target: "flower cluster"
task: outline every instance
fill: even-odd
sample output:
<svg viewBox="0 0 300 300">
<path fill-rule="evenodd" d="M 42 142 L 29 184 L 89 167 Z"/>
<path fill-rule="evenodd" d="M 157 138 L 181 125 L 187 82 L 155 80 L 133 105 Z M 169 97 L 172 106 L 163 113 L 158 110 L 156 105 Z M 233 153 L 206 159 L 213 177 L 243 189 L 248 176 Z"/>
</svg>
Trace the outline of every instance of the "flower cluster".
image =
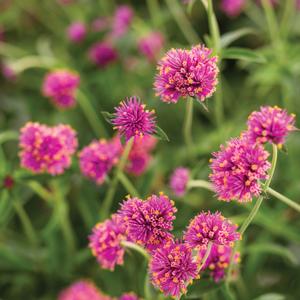
<svg viewBox="0 0 300 300">
<path fill-rule="evenodd" d="M 246 0 L 221 0 L 220 8 L 227 16 L 231 17 L 235 17 L 239 15 L 243 10 L 245 6 L 246 2 Z"/>
<path fill-rule="evenodd" d="M 113 21 L 112 27 L 111 36 L 115 38 L 119 38 L 123 36 L 128 30 L 133 18 L 133 12 L 131 8 L 129 6 L 125 5 L 121 5 L 116 9 Z"/>
<path fill-rule="evenodd" d="M 85 39 L 87 31 L 86 28 L 85 24 L 81 22 L 73 22 L 72 25 L 71 23 L 67 29 L 67 35 L 70 41 L 71 41 L 75 43 L 79 43 L 83 41 Z"/>
<path fill-rule="evenodd" d="M 170 181 L 170 187 L 174 194 L 179 197 L 183 196 L 186 192 L 188 182 L 190 177 L 189 170 L 189 169 L 182 167 L 177 167 L 179 168 L 175 169 L 171 176 Z"/>
<path fill-rule="evenodd" d="M 79 85 L 80 80 L 79 75 L 70 71 L 62 69 L 60 70 L 53 71 L 47 74 L 44 80 L 42 88 L 42 92 L 45 97 L 49 97 L 51 100 L 58 108 L 65 109 L 73 107 L 76 103 L 75 98 L 76 91 Z"/>
<path fill-rule="evenodd" d="M 150 62 L 155 61 L 157 56 L 161 50 L 163 46 L 164 42 L 164 38 L 160 32 L 152 32 L 147 35 L 141 38 L 138 42 L 138 47 L 141 53 L 147 57 Z"/>
<path fill-rule="evenodd" d="M 211 56 L 212 51 L 201 44 L 189 50 L 177 49 L 171 49 L 166 55 L 158 64 L 158 72 L 154 84 L 157 95 L 161 97 L 162 101 L 170 103 L 176 103 L 180 97 L 193 97 L 202 102 L 214 93 L 218 81 L 217 79 L 218 69 L 216 56 Z"/>
<path fill-rule="evenodd" d="M 240 235 L 237 231 L 237 225 L 232 224 L 231 221 L 225 218 L 218 212 L 214 213 L 208 212 L 202 212 L 198 215 L 190 222 L 184 235 L 184 240 L 190 247 L 201 250 L 206 249 L 209 242 L 218 245 L 223 245 L 232 247 L 235 241 L 240 240 Z"/>
<path fill-rule="evenodd" d="M 112 168 L 113 166 L 117 164 L 120 155 L 122 151 L 122 146 L 118 137 L 108 141 L 102 139 L 99 141 L 94 141 L 89 145 L 83 148 L 79 155 L 79 160 L 81 172 L 87 177 L 95 181 L 99 186 L 103 183 L 108 173 Z"/>
<path fill-rule="evenodd" d="M 71 165 L 71 157 L 74 153 L 77 147 L 77 142 L 76 133 L 69 125 L 59 125 L 54 127 L 50 127 L 37 123 L 28 122 L 21 130 L 20 140 L 19 145 L 21 150 L 19 154 L 21 161 L 21 166 L 35 173 L 48 173 L 52 175 L 57 175 L 63 173 L 65 169 Z"/>
<path fill-rule="evenodd" d="M 118 56 L 116 49 L 109 42 L 103 41 L 104 42 L 99 42 L 95 44 L 90 48 L 89 53 L 89 57 L 91 61 L 101 68 L 104 68 L 110 64 L 117 60 Z"/>
</svg>

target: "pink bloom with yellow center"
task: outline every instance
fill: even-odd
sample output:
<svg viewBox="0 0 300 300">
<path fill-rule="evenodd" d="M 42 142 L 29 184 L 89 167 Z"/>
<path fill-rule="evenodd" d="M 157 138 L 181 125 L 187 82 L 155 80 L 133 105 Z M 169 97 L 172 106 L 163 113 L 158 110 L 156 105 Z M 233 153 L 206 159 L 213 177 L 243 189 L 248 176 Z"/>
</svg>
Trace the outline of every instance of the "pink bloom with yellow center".
<svg viewBox="0 0 300 300">
<path fill-rule="evenodd" d="M 98 288 L 91 282 L 87 280 L 81 280 L 74 283 L 65 289 L 59 294 L 58 299 L 59 300 L 111 300 L 111 298 L 102 294 Z"/>
<path fill-rule="evenodd" d="M 240 240 L 240 235 L 237 231 L 237 225 L 231 223 L 231 221 L 223 217 L 220 212 L 212 213 L 209 211 L 207 212 L 202 212 L 192 219 L 184 235 L 184 239 L 187 244 L 192 248 L 200 250 L 206 249 L 210 242 L 214 244 L 228 246 L 232 247 L 235 241 Z"/>
<path fill-rule="evenodd" d="M 122 151 L 122 146 L 118 138 L 114 138 L 113 140 L 107 141 L 103 139 L 99 141 L 94 141 L 89 145 L 83 148 L 79 155 L 79 161 L 81 172 L 87 177 L 91 179 L 100 185 L 104 182 L 106 177 L 109 172 L 118 161 Z"/>
<path fill-rule="evenodd" d="M 28 122 L 21 130 L 20 141 L 19 145 L 21 150 L 19 154 L 21 161 L 21 166 L 35 173 L 48 173 L 52 175 L 57 175 L 63 173 L 65 169 L 69 168 L 71 164 L 71 156 L 74 154 L 78 144 L 75 131 L 69 125 L 59 125 L 54 127 L 50 127 L 36 123 Z"/>
<path fill-rule="evenodd" d="M 86 28 L 85 24 L 81 22 L 73 22 L 67 29 L 67 33 L 69 40 L 76 43 L 80 43 L 81 42 L 85 39 L 87 31 Z"/>
<path fill-rule="evenodd" d="M 91 61 L 101 68 L 104 68 L 116 61 L 118 57 L 118 55 L 117 51 L 109 42 L 103 41 L 104 42 L 99 42 L 93 45 L 90 49 L 88 54 Z"/>
<path fill-rule="evenodd" d="M 122 241 L 126 240 L 125 232 L 125 228 L 123 225 L 121 220 L 118 215 L 113 215 L 112 218 L 101 223 L 96 224 L 92 231 L 92 233 L 89 237 L 89 246 L 93 254 L 96 258 L 99 264 L 102 268 L 107 269 L 113 271 L 116 265 L 122 265 L 124 260 L 123 259 L 125 251 L 121 244 Z"/>
<path fill-rule="evenodd" d="M 261 192 L 261 188 L 260 181 L 264 180 L 268 178 L 267 172 L 270 167 L 270 164 L 267 160 L 269 154 L 261 145 L 252 143 L 245 137 L 231 139 L 225 146 L 221 145 L 219 152 L 213 153 L 214 158 L 211 161 L 212 174 L 210 174 L 210 179 L 218 196 L 219 200 L 227 201 L 236 200 L 240 202 L 244 202 L 251 201 L 253 197 L 259 196 Z"/>
<path fill-rule="evenodd" d="M 42 92 L 45 97 L 49 97 L 53 104 L 62 109 L 67 109 L 75 106 L 76 102 L 75 98 L 76 92 L 80 82 L 80 78 L 78 74 L 70 71 L 61 69 L 61 70 L 52 71 L 45 76 L 42 88 Z"/>
<path fill-rule="evenodd" d="M 156 77 L 154 85 L 157 96 L 160 96 L 163 102 L 176 103 L 180 97 L 193 97 L 202 102 L 213 94 L 216 88 L 218 82 L 217 77 L 219 70 L 217 64 L 217 57 L 211 55 L 212 51 L 203 45 L 193 46 L 192 50 L 178 49 L 171 49 L 166 55 L 158 64 L 158 73 Z"/>
<path fill-rule="evenodd" d="M 168 242 L 160 247 L 154 252 L 149 265 L 151 280 L 154 286 L 163 292 L 166 296 L 179 297 L 187 292 L 187 287 L 197 276 L 197 263 L 193 260 L 192 253 L 192 249 L 186 245 L 181 243 Z"/>
<path fill-rule="evenodd" d="M 119 212 L 120 215 L 125 224 L 128 237 L 133 241 L 143 246 L 151 251 L 173 238 L 172 234 L 170 232 L 173 228 L 173 221 L 175 218 L 175 214 L 177 210 L 174 206 L 174 202 L 170 200 L 167 196 L 161 193 L 160 195 L 152 195 L 145 201 L 135 198 L 130 198 L 123 203 Z"/>
<path fill-rule="evenodd" d="M 189 169 L 182 167 L 178 167 L 180 168 L 175 169 L 171 176 L 170 181 L 170 187 L 174 194 L 179 197 L 183 196 L 186 192 L 187 186 L 189 180 L 190 174 Z"/>
<path fill-rule="evenodd" d="M 162 49 L 164 44 L 164 40 L 163 35 L 159 32 L 152 32 L 147 35 L 141 38 L 138 42 L 138 47 L 140 52 L 147 57 L 150 62 L 155 61 L 158 55 Z"/>
<path fill-rule="evenodd" d="M 231 17 L 235 17 L 239 15 L 243 10 L 245 6 L 246 2 L 246 0 L 221 0 L 221 9 L 227 16 Z"/>
<path fill-rule="evenodd" d="M 295 115 L 293 114 L 289 115 L 286 110 L 276 107 L 264 106 L 260 108 L 260 111 L 256 111 L 252 112 L 248 119 L 248 129 L 247 134 L 251 143 L 260 143 L 262 144 L 268 142 L 280 145 L 284 144 L 287 136 L 291 131 L 295 130 Z"/>
<path fill-rule="evenodd" d="M 154 111 L 147 110 L 145 105 L 140 102 L 139 98 L 135 97 L 131 97 L 126 99 L 126 101 L 122 101 L 119 106 L 115 108 L 114 116 L 112 119 L 112 123 L 114 126 L 114 128 L 118 130 L 120 135 L 124 136 L 128 140 L 132 137 L 141 137 L 151 135 L 155 133 L 155 127 L 156 123 L 155 121 L 156 117 L 155 116 Z"/>
</svg>

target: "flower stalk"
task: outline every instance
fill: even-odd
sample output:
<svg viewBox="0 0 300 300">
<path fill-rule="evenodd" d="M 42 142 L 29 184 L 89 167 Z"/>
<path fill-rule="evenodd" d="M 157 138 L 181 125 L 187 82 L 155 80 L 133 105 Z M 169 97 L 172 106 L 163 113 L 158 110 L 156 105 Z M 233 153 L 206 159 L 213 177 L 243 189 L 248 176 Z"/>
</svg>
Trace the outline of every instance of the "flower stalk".
<svg viewBox="0 0 300 300">
<path fill-rule="evenodd" d="M 193 147 L 192 130 L 193 109 L 193 98 L 189 97 L 186 101 L 186 108 L 185 121 L 183 130 L 184 138 L 187 149 L 189 155 L 192 155 L 193 151 Z"/>
</svg>

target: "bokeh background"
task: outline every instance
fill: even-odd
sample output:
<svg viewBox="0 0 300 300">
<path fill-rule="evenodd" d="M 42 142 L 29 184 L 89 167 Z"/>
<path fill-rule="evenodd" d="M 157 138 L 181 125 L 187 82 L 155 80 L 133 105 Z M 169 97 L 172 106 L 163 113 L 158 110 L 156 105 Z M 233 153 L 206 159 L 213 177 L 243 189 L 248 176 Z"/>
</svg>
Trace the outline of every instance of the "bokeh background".
<svg viewBox="0 0 300 300">
<path fill-rule="evenodd" d="M 66 68 L 77 71 L 81 78 L 80 86 L 111 137 L 113 133 L 111 125 L 104 122 L 101 111 L 109 111 L 127 96 L 136 95 L 157 112 L 159 126 L 168 134 L 170 142 L 160 141 L 156 147 L 151 165 L 143 175 L 130 178 L 142 196 L 161 191 L 171 194 L 168 187 L 168 179 L 174 167 L 183 166 L 191 168 L 194 178 L 207 179 L 209 172 L 208 162 L 212 152 L 218 150 L 218 146 L 245 129 L 247 116 L 262 105 L 278 105 L 300 116 L 300 15 L 293 0 L 282 0 L 273 8 L 271 19 L 256 1 L 249 1 L 240 15 L 231 18 L 219 9 L 220 0 L 213 1 L 225 51 L 225 45 L 232 59 L 222 59 L 220 75 L 221 86 L 218 93 L 207 101 L 208 112 L 199 104 L 194 104 L 193 135 L 197 160 L 192 164 L 183 142 L 182 131 L 185 109 L 184 100 L 172 105 L 164 103 L 154 94 L 153 85 L 157 61 L 150 61 L 138 50 L 138 40 L 149 32 L 158 31 L 164 36 L 164 43 L 157 58 L 172 47 L 188 48 L 202 41 L 210 47 L 209 28 L 206 12 L 200 0 L 189 5 L 177 0 L 120 1 L 112 0 L 75 0 L 68 4 L 53 0 L 0 0 L 0 30 L 3 36 L 0 42 L 0 58 L 2 74 L 0 78 L 0 145 L 3 151 L 0 168 L 0 299 L 8 300 L 55 299 L 60 290 L 75 280 L 89 277 L 107 294 L 118 296 L 126 291 L 134 291 L 142 297 L 144 276 L 146 267 L 141 257 L 133 253 L 127 254 L 124 267 L 117 267 L 114 272 L 101 270 L 87 248 L 87 237 L 99 217 L 98 211 L 108 186 L 98 186 L 81 175 L 75 157 L 71 168 L 59 177 L 26 175 L 26 180 L 34 179 L 47 189 L 59 185 L 65 201 L 56 214 L 69 215 L 76 242 L 76 251 L 70 255 L 58 224 L 52 217 L 54 211 L 23 182 L 24 171 L 19 169 L 18 146 L 16 139 L 5 142 L 7 134 L 13 136 L 29 120 L 47 124 L 68 123 L 78 132 L 79 149 L 98 138 L 79 105 L 70 110 L 62 111 L 55 108 L 41 93 L 43 78 L 48 71 L 57 68 Z M 265 201 L 242 242 L 240 272 L 234 287 L 237 299 L 300 299 L 300 252 L 299 215 L 270 196 Z M 92 44 L 107 39 L 107 29 L 94 31 L 91 22 L 100 17 L 112 18 L 116 7 L 122 4 L 130 5 L 134 12 L 134 18 L 126 34 L 113 42 L 118 54 L 118 60 L 102 69 L 89 60 L 88 51 Z M 194 188 L 183 198 L 174 198 L 178 210 L 174 233 L 179 237 L 190 219 L 201 210 L 218 210 L 240 224 L 254 205 L 218 202 L 211 192 Z M 300 134 L 294 131 L 288 138 L 286 151 L 280 153 L 272 187 L 300 203 Z M 13 202 L 19 203 L 28 214 L 39 237 L 39 247 L 33 247 L 28 241 L 14 208 Z M 70 41 L 66 32 L 68 26 L 76 20 L 86 23 L 88 32 L 84 40 L 78 44 Z M 197 299 L 222 299 L 215 285 L 207 280 L 198 287 Z M 114 211 L 127 193 L 120 184 L 114 202 Z M 7 189 L 1 183 L 9 174 L 14 180 L 13 188 Z M 221 112 L 215 108 L 221 104 Z"/>
</svg>

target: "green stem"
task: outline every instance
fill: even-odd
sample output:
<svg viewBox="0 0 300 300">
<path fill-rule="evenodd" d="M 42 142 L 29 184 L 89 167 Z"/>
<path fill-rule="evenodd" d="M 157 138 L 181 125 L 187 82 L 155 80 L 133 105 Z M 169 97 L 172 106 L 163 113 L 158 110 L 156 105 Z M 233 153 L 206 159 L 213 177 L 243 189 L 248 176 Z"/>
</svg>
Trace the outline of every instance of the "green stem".
<svg viewBox="0 0 300 300">
<path fill-rule="evenodd" d="M 25 233 L 27 237 L 31 244 L 35 247 L 38 245 L 38 239 L 35 231 L 30 219 L 27 214 L 23 207 L 18 201 L 14 201 L 13 205 L 14 205 L 15 210 L 21 222 Z"/>
<path fill-rule="evenodd" d="M 297 203 L 285 196 L 281 194 L 269 187 L 266 189 L 267 193 L 268 193 L 292 208 L 299 212 L 300 212 L 300 204 Z"/>
<path fill-rule="evenodd" d="M 210 241 L 207 246 L 207 248 L 204 256 L 201 261 L 201 263 L 198 269 L 198 272 L 201 272 L 201 270 L 205 264 L 211 252 L 212 246 L 213 245 Z"/>
<path fill-rule="evenodd" d="M 160 10 L 159 5 L 157 0 L 147 0 L 147 5 L 148 9 L 151 19 L 152 24 L 155 28 L 159 28 L 160 18 L 161 11 Z"/>
<path fill-rule="evenodd" d="M 210 182 L 203 180 L 190 180 L 187 185 L 188 189 L 192 188 L 196 188 L 197 187 L 206 189 L 214 192 L 214 190 L 213 186 Z"/>
<path fill-rule="evenodd" d="M 190 97 L 186 100 L 186 108 L 185 121 L 183 131 L 184 137 L 188 152 L 189 155 L 192 155 L 193 151 L 192 129 L 193 110 L 193 105 L 194 99 Z"/>
<path fill-rule="evenodd" d="M 271 168 L 269 172 L 269 176 L 267 180 L 266 181 L 264 188 L 263 189 L 265 193 L 266 191 L 270 185 L 271 182 L 274 175 L 275 170 L 277 162 L 278 154 L 278 149 L 276 145 L 274 144 L 272 144 L 273 155 L 272 157 Z"/>
<path fill-rule="evenodd" d="M 145 249 L 134 243 L 127 241 L 122 241 L 121 244 L 124 248 L 136 251 L 137 252 L 143 256 L 146 260 L 147 261 L 151 260 L 150 259 L 150 256 Z"/>
<path fill-rule="evenodd" d="M 86 118 L 90 124 L 90 125 L 97 137 L 107 137 L 107 133 L 105 128 L 90 102 L 86 96 L 82 91 L 78 91 L 77 96 L 77 100 Z"/>
<path fill-rule="evenodd" d="M 39 196 L 40 198 L 44 200 L 49 204 L 52 202 L 53 196 L 53 195 L 38 182 L 33 180 L 29 180 L 25 182 L 24 183 L 25 187 L 26 186 Z"/>
<path fill-rule="evenodd" d="M 188 42 L 192 45 L 196 44 L 200 42 L 200 39 L 197 34 L 194 30 L 191 24 L 185 14 L 181 5 L 178 4 L 178 0 L 165 0 L 166 3 L 178 26 L 182 32 Z"/>
<path fill-rule="evenodd" d="M 125 166 L 126 162 L 134 141 L 134 137 L 131 137 L 127 142 L 124 149 L 123 153 L 121 157 L 118 165 L 115 171 L 114 177 L 111 182 L 103 202 L 100 213 L 101 220 L 103 220 L 108 216 L 116 190 L 120 175 L 122 173 Z"/>
<path fill-rule="evenodd" d="M 218 86 L 215 92 L 215 116 L 217 127 L 221 127 L 223 123 L 224 115 L 223 110 L 224 112 L 223 102 L 222 85 L 221 76 L 219 76 L 219 81 Z"/>
<path fill-rule="evenodd" d="M 8 141 L 17 141 L 19 137 L 19 133 L 15 131 L 11 130 L 7 130 L 9 131 L 2 132 L 0 135 L 0 144 L 2 144 Z"/>
<path fill-rule="evenodd" d="M 139 192 L 137 190 L 129 179 L 124 173 L 125 172 L 121 172 L 120 174 L 119 172 L 119 179 L 121 183 L 130 195 L 136 197 L 140 198 Z"/>
<path fill-rule="evenodd" d="M 278 42 L 279 38 L 279 30 L 275 14 L 272 6 L 269 0 L 262 0 L 262 5 L 265 13 L 269 31 L 270 37 L 270 38 L 273 43 Z"/>
<path fill-rule="evenodd" d="M 210 34 L 212 38 L 214 51 L 214 54 L 219 54 L 221 49 L 220 36 L 220 32 L 217 20 L 214 12 L 212 0 L 208 0 L 207 3 L 207 9 L 209 28 Z"/>
</svg>

